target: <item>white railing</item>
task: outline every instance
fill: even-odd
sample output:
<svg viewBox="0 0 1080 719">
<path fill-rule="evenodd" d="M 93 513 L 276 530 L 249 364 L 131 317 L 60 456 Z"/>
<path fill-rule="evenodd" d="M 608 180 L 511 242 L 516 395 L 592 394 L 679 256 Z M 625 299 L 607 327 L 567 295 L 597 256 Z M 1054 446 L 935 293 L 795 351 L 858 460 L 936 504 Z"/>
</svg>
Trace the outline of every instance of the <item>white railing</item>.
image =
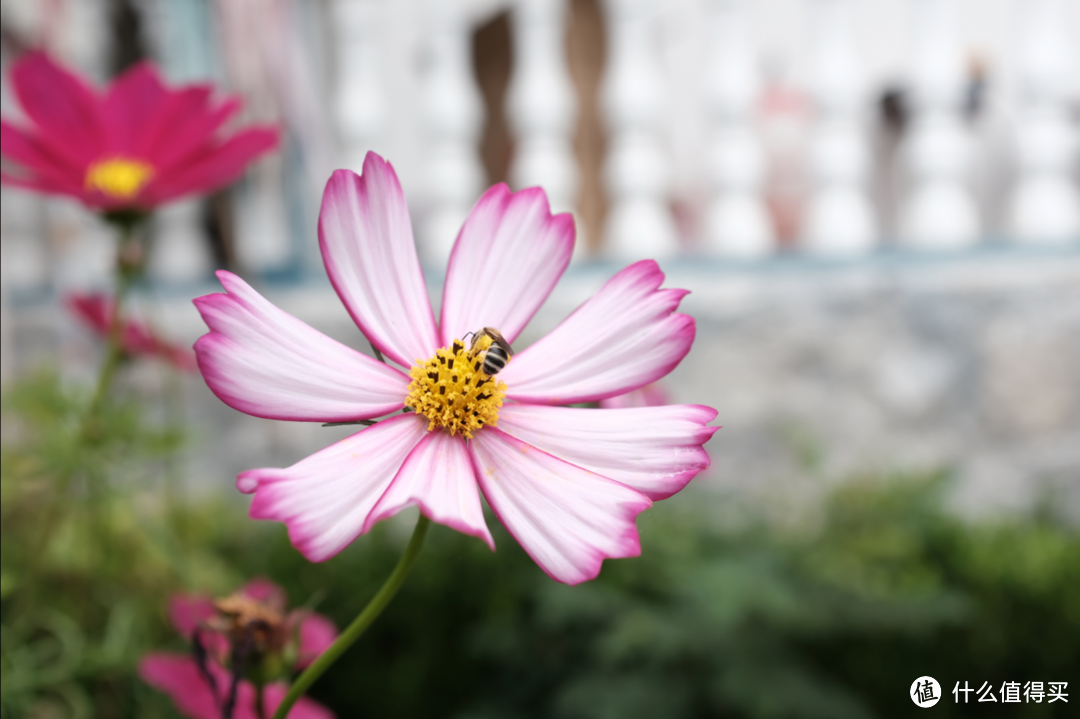
<svg viewBox="0 0 1080 719">
<path fill-rule="evenodd" d="M 579 173 L 572 146 L 572 136 L 577 115 L 576 99 L 565 59 L 566 51 L 564 42 L 567 14 L 565 0 L 522 0 L 513 10 L 511 18 L 516 71 L 508 91 L 506 115 L 518 141 L 509 181 L 517 187 L 541 186 L 545 188 L 553 210 L 559 212 L 571 211 L 575 208 L 579 187 Z"/>
<path fill-rule="evenodd" d="M 901 209 L 901 236 L 905 242 L 918 247 L 964 247 L 976 243 L 980 236 L 979 217 L 973 195 L 966 181 L 971 159 L 971 137 L 961 118 L 965 84 L 964 53 L 957 36 L 956 4 L 954 0 L 915 0 L 912 4 L 913 47 L 910 76 L 913 115 L 911 129 L 904 148 L 911 185 Z"/>
<path fill-rule="evenodd" d="M 1077 68 L 1080 64 L 1079 42 L 1075 32 L 1070 36 L 1065 20 L 1063 0 L 1029 0 L 1019 21 L 1021 26 L 1017 49 L 1017 60 L 1019 79 L 1016 136 L 1016 164 L 1019 171 L 1011 200 L 1009 220 L 1012 232 L 1018 239 L 1030 241 L 1066 241 L 1080 234 L 1080 207 L 1075 180 L 1068 175 L 1076 167 L 1080 142 L 1077 130 Z M 1072 89 L 1073 115 L 1070 123 L 1067 107 Z M 1072 30 L 1080 22 L 1073 2 Z"/>
<path fill-rule="evenodd" d="M 992 241 L 1080 246 L 1080 189 L 1077 184 L 1080 126 L 1080 9 L 1067 0 L 990 0 L 966 11 L 996 13 L 1008 31 L 981 49 L 990 79 L 980 122 L 964 116 L 972 86 L 969 25 L 956 0 L 909 0 L 889 4 L 896 13 L 874 20 L 876 10 L 857 0 L 597 0 L 604 16 L 606 60 L 598 101 L 608 140 L 602 178 L 608 206 L 602 236 L 593 239 L 594 257 L 628 259 L 652 256 L 768 257 L 782 251 L 853 257 L 891 244 L 927 251 L 967 248 Z M 359 169 L 365 151 L 373 148 L 393 160 L 403 180 L 424 256 L 433 265 L 444 263 L 457 229 L 485 183 L 478 147 L 485 116 L 469 49 L 473 30 L 498 12 L 508 11 L 514 61 L 504 111 L 515 142 L 508 180 L 515 189 L 534 184 L 546 186 L 555 211 L 574 209 L 583 177 L 573 151 L 575 124 L 580 115 L 564 42 L 572 11 L 568 0 L 333 0 L 325 5 L 276 0 L 280 28 L 311 54 L 310 68 L 330 67 L 296 83 L 318 85 L 308 97 L 321 97 L 322 127 L 336 128 L 338 147 L 331 164 Z M 289 204 L 282 199 L 295 157 L 287 155 L 264 166 L 238 193 L 236 256 L 252 271 L 274 272 L 295 263 L 314 264 L 297 248 L 313 240 L 314 192 L 302 226 L 313 236 L 290 240 Z M 803 95 L 801 165 L 806 171 L 795 204 L 798 229 L 781 243 L 774 203 L 769 202 L 769 138 L 763 135 L 763 96 L 779 75 L 768 70 L 779 46 L 789 50 L 788 89 Z M 203 215 L 183 204 L 162 214 L 158 228 L 171 250 L 154 265 L 155 277 L 176 283 L 207 276 L 211 259 L 203 238 Z M 877 97 L 887 78 L 903 81 L 907 121 L 892 163 L 879 150 Z M 5 191 L 5 255 L 30 268 L 42 252 L 20 247 L 35 233 L 27 227 L 50 216 L 10 210 Z M 149 0 L 139 5 L 159 42 L 173 24 L 186 21 L 176 2 Z M 905 32 L 907 50 L 879 63 L 874 39 Z M 872 191 L 872 180 L 887 172 L 893 194 Z M 693 122 L 673 122 L 675 111 L 698 113 Z M 46 272 L 31 268 L 22 277 L 45 282 Z M 289 140 L 304 155 L 304 133 L 294 133 Z M 84 39 L 75 52 L 88 63 Z M 306 169 L 326 170 L 312 160 Z"/>
<path fill-rule="evenodd" d="M 877 223 L 866 192 L 871 158 L 864 129 L 867 125 L 867 106 L 862 74 L 852 35 L 851 0 L 815 0 L 813 6 L 809 87 L 815 110 L 815 126 L 808 151 L 812 185 L 803 226 L 804 245 L 809 252 L 835 254 L 863 252 L 873 246 L 878 236 Z"/>
</svg>

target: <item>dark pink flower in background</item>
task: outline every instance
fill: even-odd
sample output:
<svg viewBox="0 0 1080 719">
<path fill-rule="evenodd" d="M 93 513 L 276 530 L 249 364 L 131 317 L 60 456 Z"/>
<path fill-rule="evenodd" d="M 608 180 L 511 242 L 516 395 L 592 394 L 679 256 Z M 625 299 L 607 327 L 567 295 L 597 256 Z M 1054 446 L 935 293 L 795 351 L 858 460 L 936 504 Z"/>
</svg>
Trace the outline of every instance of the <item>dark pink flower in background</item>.
<svg viewBox="0 0 1080 719">
<path fill-rule="evenodd" d="M 558 581 L 574 584 L 596 577 L 604 560 L 640 554 L 636 517 L 653 503 L 679 491 L 710 462 L 702 445 L 713 435 L 716 410 L 696 404 L 602 410 L 557 406 L 602 400 L 646 386 L 669 373 L 689 351 L 695 335 L 694 319 L 676 311 L 686 290 L 660 288 L 664 277 L 655 261 L 642 261 L 625 268 L 548 335 L 516 353 L 502 371 L 488 377 L 476 352 L 487 351 L 491 338 L 482 334 L 475 352 L 467 336 L 493 326 L 512 344 L 561 278 L 574 248 L 574 224 L 570 215 L 552 215 L 544 192 L 539 187 L 511 193 L 504 184 L 493 187 L 477 201 L 459 234 L 447 270 L 440 320 L 437 324 L 417 257 L 404 195 L 391 164 L 369 152 L 361 176 L 341 169 L 327 183 L 319 220 L 320 249 L 333 286 L 365 337 L 402 370 L 375 360 L 324 335 L 271 304 L 237 276 L 223 271 L 217 274 L 228 294 L 211 294 L 194 301 L 211 331 L 195 344 L 200 369 L 211 389 L 228 405 L 258 417 L 295 421 L 340 422 L 373 419 L 408 408 L 285 469 L 253 469 L 237 477 L 240 491 L 255 493 L 251 516 L 285 522 L 294 545 L 313 562 L 331 558 L 376 523 L 414 505 L 428 518 L 494 545 L 480 502 L 480 491 L 503 524 L 544 571 Z"/>
<path fill-rule="evenodd" d="M 182 196 L 216 190 L 238 179 L 249 163 L 278 144 L 278 129 L 269 126 L 251 127 L 227 136 L 221 128 L 242 106 L 237 98 L 217 99 L 210 84 L 165 87 L 153 65 L 141 62 L 100 91 L 75 74 L 58 65 L 44 53 L 36 50 L 21 57 L 10 72 L 13 89 L 28 121 L 22 127 L 3 118 L 0 151 L 4 161 L 0 176 L 2 183 L 45 193 L 72 196 L 94 209 L 144 211 Z"/>
<path fill-rule="evenodd" d="M 207 595 L 175 595 L 170 602 L 169 612 L 174 628 L 187 640 L 199 643 L 209 658 L 202 668 L 191 654 L 151 653 L 140 660 L 139 673 L 144 681 L 169 695 L 182 713 L 193 719 L 216 719 L 221 716 L 221 706 L 226 699 L 232 679 L 228 666 L 236 631 L 245 632 L 242 614 L 257 615 L 259 639 L 265 646 L 258 647 L 263 654 L 274 654 L 290 660 L 293 668 L 299 670 L 305 668 L 333 643 L 338 634 L 333 622 L 323 616 L 305 609 L 296 609 L 288 613 L 286 597 L 281 588 L 266 579 L 254 579 L 230 597 L 216 600 Z M 255 709 L 255 687 L 246 679 L 238 683 L 234 719 L 259 719 Z M 288 715 L 302 719 L 322 719 L 334 716 L 331 712 L 310 699 L 302 698 Z M 272 713 L 285 695 L 288 686 L 279 680 L 265 686 L 266 711 Z"/>
<path fill-rule="evenodd" d="M 295 668 L 304 668 L 328 647 L 337 637 L 337 630 L 332 621 L 323 616 L 305 609 L 296 609 L 286 614 L 287 600 L 283 590 L 274 583 L 262 578 L 256 578 L 243 587 L 234 595 L 248 598 L 266 606 L 281 614 L 286 638 L 292 645 L 290 649 L 296 658 L 294 664 Z M 212 629 L 207 633 L 206 624 L 219 612 L 214 600 L 208 595 L 178 594 L 171 599 L 169 607 L 170 618 L 176 631 L 186 638 L 190 638 L 197 627 L 204 626 L 203 639 L 209 648 L 224 646 L 222 640 L 226 638 Z"/>
<path fill-rule="evenodd" d="M 189 348 L 172 344 L 159 337 L 146 325 L 136 320 L 123 318 L 121 332 L 121 348 L 125 354 L 132 357 L 137 356 L 155 357 L 165 361 L 182 371 L 193 372 L 197 369 L 194 353 Z M 101 293 L 91 294 L 70 294 L 65 299 L 65 305 L 82 323 L 103 339 L 109 338 L 114 303 L 111 296 Z"/>
</svg>

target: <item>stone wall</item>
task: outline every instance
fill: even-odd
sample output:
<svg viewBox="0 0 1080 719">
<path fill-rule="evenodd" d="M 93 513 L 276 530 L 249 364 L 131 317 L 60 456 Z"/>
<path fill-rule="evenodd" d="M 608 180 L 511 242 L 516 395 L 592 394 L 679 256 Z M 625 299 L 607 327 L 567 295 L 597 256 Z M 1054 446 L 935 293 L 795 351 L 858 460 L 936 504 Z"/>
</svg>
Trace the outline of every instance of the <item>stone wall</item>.
<svg viewBox="0 0 1080 719">
<path fill-rule="evenodd" d="M 865 469 L 954 468 L 961 479 L 953 499 L 959 510 L 979 512 L 1027 507 L 1048 493 L 1060 497 L 1080 516 L 1080 262 L 1077 258 L 1041 258 L 1004 256 L 935 261 L 886 261 L 871 267 L 819 267 L 778 275 L 717 278 L 691 298 L 686 308 L 699 318 L 699 342 L 674 379 L 680 399 L 690 399 L 694 387 L 702 387 L 704 401 L 719 408 L 725 429 L 717 434 L 715 482 L 740 486 L 777 483 L 797 498 L 815 488 L 800 467 L 808 450 L 819 451 L 825 479 Z"/>
</svg>

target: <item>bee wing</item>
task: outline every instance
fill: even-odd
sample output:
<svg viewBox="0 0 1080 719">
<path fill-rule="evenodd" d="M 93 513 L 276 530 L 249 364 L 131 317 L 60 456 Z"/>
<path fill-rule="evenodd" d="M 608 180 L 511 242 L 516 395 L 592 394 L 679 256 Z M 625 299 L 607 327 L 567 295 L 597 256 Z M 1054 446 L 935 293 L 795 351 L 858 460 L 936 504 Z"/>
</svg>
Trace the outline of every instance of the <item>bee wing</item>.
<svg viewBox="0 0 1080 719">
<path fill-rule="evenodd" d="M 514 352 L 511 346 L 499 331 L 491 327 L 485 327 L 482 332 L 492 338 L 493 343 L 502 348 L 506 353 L 508 357 L 512 357 Z"/>
</svg>

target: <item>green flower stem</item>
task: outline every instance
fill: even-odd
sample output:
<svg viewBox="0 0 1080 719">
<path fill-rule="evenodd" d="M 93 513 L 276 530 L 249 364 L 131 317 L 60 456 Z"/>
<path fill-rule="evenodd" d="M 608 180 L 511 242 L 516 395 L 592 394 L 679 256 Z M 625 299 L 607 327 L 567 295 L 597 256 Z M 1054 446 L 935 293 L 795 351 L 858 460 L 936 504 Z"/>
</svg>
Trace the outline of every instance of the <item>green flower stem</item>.
<svg viewBox="0 0 1080 719">
<path fill-rule="evenodd" d="M 113 220 L 120 233 L 116 264 L 116 276 L 109 321 L 105 355 L 101 365 L 93 394 L 83 416 L 77 440 L 83 448 L 90 449 L 101 442 L 105 431 L 102 416 L 110 392 L 117 374 L 126 357 L 123 345 L 124 335 L 124 302 L 135 280 L 141 273 L 144 263 L 145 249 L 138 233 L 141 222 L 137 219 Z M 102 508 L 104 483 L 91 471 L 87 471 L 86 476 L 89 492 L 87 510 L 90 521 L 100 526 L 105 520 Z M 68 473 L 61 479 L 58 497 L 61 502 L 65 500 L 74 473 Z"/>
<path fill-rule="evenodd" d="M 292 707 L 309 688 L 365 631 L 386 607 L 400 588 L 416 560 L 422 545 L 431 520 L 421 514 L 405 551 L 391 574 L 377 593 L 360 613 L 329 648 L 298 677 L 273 715 L 273 719 L 285 719 Z"/>
<path fill-rule="evenodd" d="M 142 268 L 143 248 L 137 234 L 140 216 L 113 220 L 120 232 L 120 237 L 117 258 L 117 274 L 105 357 L 100 368 L 91 400 L 80 420 L 76 439 L 81 449 L 94 444 L 100 436 L 100 413 L 117 371 L 124 358 L 122 345 L 123 333 L 122 305 L 125 296 Z M 32 540 L 29 551 L 29 574 L 25 582 L 27 589 L 22 593 L 12 616 L 21 617 L 34 606 L 45 553 L 50 539 L 61 516 L 63 503 L 66 502 L 71 483 L 80 467 L 71 467 L 59 475 L 55 491 L 50 493 L 48 502 L 42 512 L 39 535 Z M 97 502 L 99 498 L 92 496 L 90 501 Z"/>
<path fill-rule="evenodd" d="M 142 268 L 142 250 L 137 233 L 139 224 L 136 220 L 119 224 L 121 234 L 117 260 L 117 272 L 105 356 L 99 372 L 93 395 L 83 419 L 81 439 L 88 442 L 96 438 L 98 416 L 124 357 L 123 342 L 123 305 L 127 294 Z"/>
</svg>

